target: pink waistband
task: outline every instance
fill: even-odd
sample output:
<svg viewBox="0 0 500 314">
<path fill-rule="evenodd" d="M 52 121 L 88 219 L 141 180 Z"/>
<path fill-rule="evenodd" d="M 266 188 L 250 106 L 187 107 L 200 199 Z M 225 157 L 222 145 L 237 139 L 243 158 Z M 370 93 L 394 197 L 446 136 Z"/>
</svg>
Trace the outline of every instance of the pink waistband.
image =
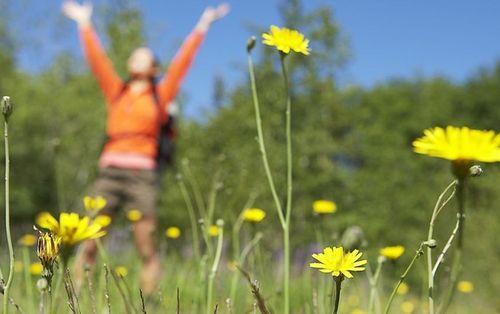
<svg viewBox="0 0 500 314">
<path fill-rule="evenodd" d="M 138 154 L 133 153 L 111 152 L 103 152 L 99 160 L 99 168 L 113 167 L 129 169 L 156 169 L 156 161 L 149 156 Z"/>
</svg>

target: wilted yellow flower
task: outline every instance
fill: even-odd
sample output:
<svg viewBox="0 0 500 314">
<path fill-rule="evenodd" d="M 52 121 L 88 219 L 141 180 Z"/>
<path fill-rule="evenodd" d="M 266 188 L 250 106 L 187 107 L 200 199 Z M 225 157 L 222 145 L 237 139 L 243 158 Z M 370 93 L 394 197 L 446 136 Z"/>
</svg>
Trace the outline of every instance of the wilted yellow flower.
<svg viewBox="0 0 500 314">
<path fill-rule="evenodd" d="M 337 206 L 335 202 L 326 200 L 317 200 L 313 202 L 313 209 L 314 213 L 319 214 L 326 214 L 335 213 L 337 210 Z"/>
<path fill-rule="evenodd" d="M 211 225 L 208 229 L 208 233 L 211 237 L 215 237 L 218 236 L 219 232 L 219 230 L 217 226 L 218 225 Z"/>
<path fill-rule="evenodd" d="M 274 46 L 278 50 L 285 54 L 287 54 L 291 51 L 304 54 L 305 55 L 309 55 L 310 50 L 309 47 L 309 41 L 304 35 L 297 31 L 286 28 L 280 28 L 276 26 L 272 25 L 270 29 L 269 33 L 263 33 L 262 36 L 264 45 Z"/>
<path fill-rule="evenodd" d="M 254 223 L 257 223 L 261 221 L 265 218 L 266 214 L 267 213 L 263 210 L 259 208 L 248 208 L 243 211 L 243 219 L 246 221 Z"/>
<path fill-rule="evenodd" d="M 466 127 L 460 127 L 447 126 L 446 129 L 436 127 L 432 129 L 428 129 L 424 131 L 424 136 L 414 141 L 413 145 L 415 153 L 423 154 L 434 157 L 437 157 L 454 161 L 469 161 L 496 162 L 500 161 L 500 134 L 497 134 L 493 131 L 477 130 Z"/>
<path fill-rule="evenodd" d="M 38 216 L 36 220 L 38 226 L 48 230 L 62 238 L 62 245 L 74 245 L 87 239 L 95 239 L 104 236 L 106 232 L 103 225 L 107 220 L 109 224 L 110 219 L 96 217 L 96 221 L 91 221 L 89 217 L 85 216 L 81 217 L 76 213 L 61 213 L 59 217 L 59 221 L 47 212 L 41 212 Z"/>
<path fill-rule="evenodd" d="M 457 285 L 458 292 L 459 291 L 463 293 L 468 293 L 466 294 L 473 292 L 474 288 L 474 286 L 472 282 L 468 281 L 459 281 Z"/>
<path fill-rule="evenodd" d="M 348 278 L 353 278 L 351 271 L 362 271 L 366 268 L 362 266 L 367 263 L 367 260 L 359 260 L 362 254 L 362 253 L 355 249 L 351 252 L 345 253 L 343 247 L 328 247 L 323 250 L 323 253 L 314 254 L 311 256 L 320 262 L 310 263 L 310 267 L 319 269 L 320 272 L 327 273 L 331 273 L 335 277 L 344 276 Z"/>
<path fill-rule="evenodd" d="M 24 267 L 24 265 L 22 261 L 15 261 L 14 266 L 14 271 L 18 273 L 22 271 Z"/>
<path fill-rule="evenodd" d="M 405 301 L 401 303 L 401 309 L 402 313 L 409 314 L 409 313 L 413 313 L 415 309 L 415 306 L 413 302 L 409 301 Z"/>
<path fill-rule="evenodd" d="M 176 239 L 180 237 L 181 233 L 181 232 L 180 228 L 173 226 L 168 228 L 167 228 L 165 233 L 166 237 L 173 239 Z"/>
<path fill-rule="evenodd" d="M 409 291 L 409 286 L 404 282 L 402 282 L 399 287 L 398 286 L 397 293 L 400 295 L 406 295 Z"/>
<path fill-rule="evenodd" d="M 128 271 L 126 267 L 122 266 L 117 266 L 115 269 L 115 273 L 120 277 L 124 277 L 128 275 Z"/>
<path fill-rule="evenodd" d="M 43 233 L 45 232 L 41 232 L 37 242 L 37 255 L 41 262 L 44 267 L 51 268 L 57 257 L 59 253 L 60 246 L 62 239 L 60 236 L 53 234 L 49 232 Z"/>
<path fill-rule="evenodd" d="M 37 240 L 36 236 L 32 234 L 25 234 L 20 238 L 18 242 L 23 246 L 32 246 L 36 244 Z"/>
<path fill-rule="evenodd" d="M 38 263 L 34 263 L 30 264 L 29 269 L 30 274 L 36 276 L 40 275 L 42 273 L 43 269 L 43 265 L 41 263 L 37 262 Z"/>
<path fill-rule="evenodd" d="M 107 203 L 105 199 L 103 197 L 99 196 L 95 197 L 85 196 L 83 200 L 85 209 L 89 212 L 93 214 L 95 214 L 101 210 L 105 207 Z"/>
<path fill-rule="evenodd" d="M 136 222 L 142 219 L 142 214 L 139 210 L 135 209 L 131 209 L 133 210 L 129 210 L 126 215 L 127 219 L 132 222 Z"/>
<path fill-rule="evenodd" d="M 395 246 L 385 247 L 381 249 L 380 249 L 379 253 L 380 255 L 392 260 L 395 260 L 399 258 L 404 253 L 405 249 L 403 246 L 399 245 L 397 246 Z"/>
</svg>

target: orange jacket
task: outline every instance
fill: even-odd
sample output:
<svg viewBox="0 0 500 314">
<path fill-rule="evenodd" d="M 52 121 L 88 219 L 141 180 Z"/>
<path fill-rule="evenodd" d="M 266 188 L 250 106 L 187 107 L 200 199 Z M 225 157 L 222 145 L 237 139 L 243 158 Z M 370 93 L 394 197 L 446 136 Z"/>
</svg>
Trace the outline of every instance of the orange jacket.
<svg viewBox="0 0 500 314">
<path fill-rule="evenodd" d="M 128 89 L 123 90 L 124 82 L 116 73 L 110 60 L 103 49 L 93 28 L 90 26 L 80 29 L 80 35 L 86 58 L 103 92 L 107 106 L 107 134 L 109 138 L 103 150 L 103 155 L 108 153 L 117 154 L 132 154 L 155 159 L 157 151 L 157 139 L 160 128 L 160 121 L 168 120 L 167 106 L 174 99 L 204 37 L 204 32 L 195 29 L 187 38 L 171 63 L 164 77 L 156 86 L 157 95 L 161 110 L 155 101 L 152 89 L 139 94 L 134 93 Z"/>
</svg>

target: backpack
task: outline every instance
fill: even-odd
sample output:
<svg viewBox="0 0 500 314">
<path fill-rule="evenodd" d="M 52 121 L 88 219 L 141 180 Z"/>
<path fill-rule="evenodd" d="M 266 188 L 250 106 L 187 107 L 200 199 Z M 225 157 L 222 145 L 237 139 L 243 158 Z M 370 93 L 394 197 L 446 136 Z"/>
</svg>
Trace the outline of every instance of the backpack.
<svg viewBox="0 0 500 314">
<path fill-rule="evenodd" d="M 160 175 L 163 175 L 168 166 L 173 165 L 174 159 L 175 145 L 174 140 L 177 136 L 176 127 L 176 119 L 172 116 L 165 122 L 161 122 L 160 128 L 157 140 L 157 152 L 156 156 L 157 170 Z M 152 79 L 153 93 L 153 97 L 158 110 L 162 110 L 158 95 L 156 89 L 156 80 Z M 114 100 L 116 101 L 121 98 L 128 86 L 130 79 L 127 79 L 124 83 L 120 91 Z M 106 134 L 106 139 L 104 143 L 106 143 L 110 138 L 108 134 Z"/>
</svg>

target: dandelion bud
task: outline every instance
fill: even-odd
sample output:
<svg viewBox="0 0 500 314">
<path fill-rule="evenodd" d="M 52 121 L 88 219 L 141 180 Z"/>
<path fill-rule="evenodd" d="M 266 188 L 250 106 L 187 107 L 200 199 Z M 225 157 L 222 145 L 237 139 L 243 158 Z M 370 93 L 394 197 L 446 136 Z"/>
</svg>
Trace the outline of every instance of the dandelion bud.
<svg viewBox="0 0 500 314">
<path fill-rule="evenodd" d="M 436 247 L 437 245 L 437 241 L 435 239 L 431 239 L 429 240 L 424 242 L 425 245 L 432 249 Z"/>
<path fill-rule="evenodd" d="M 10 116 L 12 113 L 13 109 L 11 101 L 9 96 L 4 96 L 2 100 L 2 113 L 4 116 L 5 120 L 7 120 Z"/>
<path fill-rule="evenodd" d="M 471 177 L 478 177 L 482 175 L 483 171 L 481 167 L 482 166 L 477 165 L 473 165 L 473 166 L 469 168 L 469 173 Z"/>
<path fill-rule="evenodd" d="M 251 36 L 247 41 L 247 52 L 250 53 L 253 49 L 255 46 L 256 42 L 256 38 L 255 36 Z"/>
<path fill-rule="evenodd" d="M 344 248 L 351 251 L 351 250 L 358 249 L 364 246 L 365 246 L 367 241 L 365 239 L 364 233 L 361 227 L 357 226 L 352 226 L 348 228 L 347 228 L 343 234 L 341 240 L 341 242 Z"/>
<path fill-rule="evenodd" d="M 40 261 L 45 269 L 51 269 L 53 264 L 55 261 L 58 255 L 61 241 L 60 237 L 51 233 L 44 233 L 40 232 L 40 235 L 38 239 L 37 246 L 37 255 Z"/>
<path fill-rule="evenodd" d="M 45 278 L 41 278 L 37 281 L 36 285 L 38 290 L 41 291 L 45 291 L 48 287 L 48 283 L 46 279 Z"/>
</svg>

